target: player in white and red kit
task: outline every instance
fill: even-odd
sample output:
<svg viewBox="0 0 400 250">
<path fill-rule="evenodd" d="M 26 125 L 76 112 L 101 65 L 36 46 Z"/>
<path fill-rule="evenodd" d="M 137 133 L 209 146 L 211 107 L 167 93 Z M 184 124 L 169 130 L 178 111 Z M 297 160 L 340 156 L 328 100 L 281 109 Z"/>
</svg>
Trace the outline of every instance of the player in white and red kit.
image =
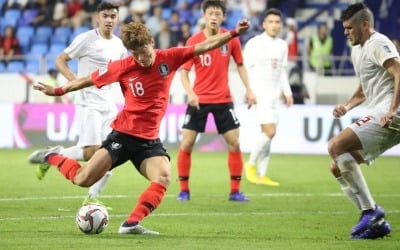
<svg viewBox="0 0 400 250">
<path fill-rule="evenodd" d="M 278 182 L 272 180 L 267 176 L 267 172 L 269 164 L 271 143 L 276 133 L 279 115 L 279 109 L 282 95 L 288 108 L 293 104 L 293 99 L 291 89 L 289 83 L 287 70 L 288 56 L 288 46 L 286 42 L 278 36 L 282 26 L 282 13 L 277 9 L 271 8 L 266 13 L 263 23 L 264 32 L 250 39 L 245 45 L 244 54 L 245 64 L 249 72 L 250 82 L 257 98 L 257 104 L 254 106 L 256 119 L 260 126 L 260 133 L 256 139 L 248 161 L 245 167 L 246 178 L 252 183 L 271 186 L 279 186 Z"/>
<path fill-rule="evenodd" d="M 70 81 L 83 76 L 87 76 L 95 70 L 105 68 L 110 61 L 121 59 L 127 55 L 127 51 L 120 38 L 113 34 L 114 29 L 118 23 L 119 6 L 112 3 L 106 2 L 102 2 L 97 6 L 96 18 L 98 27 L 78 35 L 71 43 L 56 59 L 56 65 L 60 72 Z M 95 152 L 100 146 L 102 142 L 111 131 L 110 123 L 111 124 L 118 112 L 110 86 L 106 86 L 99 88 L 93 86 L 76 92 L 74 97 L 75 113 L 74 123 L 78 124 L 78 133 L 79 137 L 76 145 L 66 148 L 58 146 L 54 149 L 60 149 L 60 154 L 81 161 L 86 161 L 90 159 Z M 91 202 L 103 203 L 97 199 L 111 175 L 111 170 L 105 174 L 103 178 L 89 188 L 88 196 L 84 199 L 83 204 Z M 47 164 L 40 164 L 35 172 L 39 180 L 43 179 L 47 171 L 51 167 Z M 78 60 L 78 72 L 72 72 L 68 65 L 69 60 Z M 107 209 L 112 209 L 107 204 Z"/>
<path fill-rule="evenodd" d="M 35 84 L 34 88 L 48 95 L 62 95 L 68 92 L 80 89 L 94 85 L 99 88 L 118 81 L 125 99 L 125 104 L 112 124 L 113 131 L 83 168 L 78 161 L 65 157 L 50 150 L 40 150 L 31 154 L 30 161 L 35 163 L 46 162 L 58 168 L 59 172 L 76 185 L 88 187 L 97 181 L 109 170 L 121 165 L 130 160 L 140 173 L 150 181 L 150 185 L 139 197 L 136 205 L 126 220 L 120 227 L 118 232 L 122 234 L 159 234 L 157 232 L 146 229 L 139 224 L 148 215 L 160 204 L 171 181 L 169 156 L 159 138 L 159 127 L 168 105 L 169 91 L 174 73 L 184 62 L 195 56 L 218 47 L 224 44 L 248 29 L 249 25 L 247 20 L 238 21 L 237 29 L 211 37 L 205 41 L 193 46 L 160 50 L 153 49 L 154 41 L 145 25 L 133 22 L 122 27 L 122 40 L 124 44 L 133 55 L 121 60 L 111 62 L 106 69 L 96 71 L 89 76 L 72 81 L 61 87 L 56 88 L 40 83 Z"/>
<path fill-rule="evenodd" d="M 374 30 L 374 19 L 371 11 L 364 3 L 355 3 L 342 12 L 341 18 L 344 29 L 344 34 L 352 45 L 351 57 L 356 74 L 359 79 L 359 86 L 351 98 L 344 104 L 336 105 L 332 114 L 337 118 L 344 116 L 348 111 L 365 102 L 367 110 L 363 117 L 329 140 L 328 150 L 332 160 L 331 171 L 336 178 L 345 194 L 361 212 L 361 217 L 350 233 L 350 237 L 356 239 L 374 239 L 388 235 L 391 230 L 389 224 L 384 218 L 385 212 L 375 201 L 370 193 L 369 188 L 360 168 L 361 163 L 370 164 L 377 157 L 392 147 L 400 143 L 400 131 L 391 128 L 394 119 L 400 110 L 400 60 L 399 55 L 393 43 L 384 35 Z"/>
<path fill-rule="evenodd" d="M 182 131 L 182 141 L 178 152 L 177 167 L 180 184 L 180 192 L 177 198 L 180 201 L 186 201 L 190 200 L 189 180 L 191 165 L 191 155 L 196 138 L 198 134 L 204 132 L 208 114 L 212 112 L 217 127 L 218 133 L 223 136 L 228 146 L 228 166 L 230 174 L 230 191 L 229 200 L 234 201 L 245 202 L 249 199 L 240 191 L 240 187 L 243 165 L 242 155 L 239 143 L 239 129 L 240 123 L 235 115 L 233 102 L 228 82 L 228 78 L 229 62 L 232 56 L 237 65 L 237 69 L 246 89 L 246 102 L 252 105 L 255 101 L 255 97 L 251 90 L 248 80 L 247 72 L 243 64 L 243 60 L 240 42 L 237 37 L 221 47 L 208 52 L 193 58 L 182 66 L 181 75 L 182 83 L 188 96 L 188 103 Z M 189 38 L 187 42 L 188 46 L 201 42 L 213 36 L 227 31 L 219 27 L 224 19 L 226 10 L 225 5 L 222 1 L 216 0 L 208 0 L 203 3 L 203 17 L 205 21 L 205 29 Z M 188 74 L 193 65 L 196 75 L 192 89 Z"/>
</svg>

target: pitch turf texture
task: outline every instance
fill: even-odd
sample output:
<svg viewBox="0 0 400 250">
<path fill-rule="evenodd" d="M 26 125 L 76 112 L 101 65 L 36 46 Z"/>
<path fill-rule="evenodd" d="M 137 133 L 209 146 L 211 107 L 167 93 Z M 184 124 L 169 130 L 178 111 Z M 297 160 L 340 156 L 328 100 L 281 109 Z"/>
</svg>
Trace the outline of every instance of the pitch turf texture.
<svg viewBox="0 0 400 250">
<path fill-rule="evenodd" d="M 359 213 L 342 194 L 340 189 L 328 170 L 330 159 L 326 156 L 292 155 L 272 155 L 269 176 L 282 183 L 280 187 L 268 187 L 249 184 L 245 179 L 242 183 L 242 190 L 252 201 L 248 203 L 228 202 L 229 182 L 225 152 L 193 152 L 193 163 L 191 180 L 191 202 L 177 202 L 178 184 L 175 166 L 176 158 L 176 151 L 171 151 L 172 161 L 172 183 L 162 204 L 141 225 L 160 232 L 161 236 L 119 235 L 117 231 L 120 224 L 131 210 L 140 192 L 146 188 L 148 184 L 129 163 L 116 169 L 103 193 L 102 199 L 112 207 L 109 224 L 105 231 L 98 235 L 86 235 L 80 232 L 75 225 L 75 214 L 88 190 L 73 185 L 62 177 L 55 169 L 51 169 L 42 181 L 36 179 L 33 166 L 26 163 L 26 158 L 34 149 L 27 150 L 0 150 L 0 249 L 186 249 L 364 249 L 400 249 L 400 205 L 399 158 L 391 157 L 381 157 L 370 167 L 363 166 L 363 170 L 376 201 L 386 209 L 387 218 L 392 227 L 392 236 L 377 240 L 349 240 L 349 232 L 359 217 Z"/>
</svg>

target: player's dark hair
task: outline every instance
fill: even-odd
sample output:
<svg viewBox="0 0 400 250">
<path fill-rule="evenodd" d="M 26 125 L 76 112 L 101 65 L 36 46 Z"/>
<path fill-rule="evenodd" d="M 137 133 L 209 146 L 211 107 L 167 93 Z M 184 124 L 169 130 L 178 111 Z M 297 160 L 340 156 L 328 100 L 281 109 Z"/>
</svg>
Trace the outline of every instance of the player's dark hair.
<svg viewBox="0 0 400 250">
<path fill-rule="evenodd" d="M 152 37 L 151 36 L 150 31 L 144 24 L 137 22 L 130 22 L 132 23 L 124 24 L 121 28 L 121 38 L 123 43 L 125 47 L 131 50 L 133 50 L 137 49 L 146 45 L 150 45 Z"/>
<path fill-rule="evenodd" d="M 202 7 L 203 13 L 205 13 L 207 9 L 211 7 L 220 8 L 225 16 L 226 12 L 226 8 L 225 1 L 217 0 L 206 0 L 205 2 L 204 0 Z"/>
<path fill-rule="evenodd" d="M 104 11 L 102 10 L 107 10 L 116 9 L 118 13 L 119 9 L 119 5 L 109 2 L 103 1 L 105 2 L 101 2 L 97 7 L 97 12 Z"/>
<path fill-rule="evenodd" d="M 282 13 L 279 9 L 273 8 L 269 8 L 271 9 L 267 9 L 267 11 L 265 13 L 264 17 L 266 17 L 270 15 L 274 15 L 278 16 L 282 18 Z"/>
<path fill-rule="evenodd" d="M 368 21 L 373 28 L 373 15 L 369 8 L 363 3 L 356 3 L 351 5 L 349 5 L 341 14 L 341 18 L 340 16 L 341 21 L 345 21 L 351 19 L 352 19 L 356 22 L 359 22 Z"/>
</svg>

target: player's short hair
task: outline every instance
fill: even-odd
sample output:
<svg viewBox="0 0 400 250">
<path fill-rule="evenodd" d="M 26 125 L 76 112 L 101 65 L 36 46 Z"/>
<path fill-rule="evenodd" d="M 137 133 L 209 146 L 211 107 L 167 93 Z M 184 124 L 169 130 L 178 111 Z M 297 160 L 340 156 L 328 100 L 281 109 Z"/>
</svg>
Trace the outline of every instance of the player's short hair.
<svg viewBox="0 0 400 250">
<path fill-rule="evenodd" d="M 370 23 L 371 27 L 373 27 L 374 20 L 373 15 L 370 9 L 363 3 L 356 3 L 351 5 L 349 5 L 341 14 L 341 18 L 340 16 L 341 21 L 345 21 L 351 19 L 352 19 L 356 22 L 360 22 L 367 21 Z"/>
<path fill-rule="evenodd" d="M 203 13 L 205 13 L 207 9 L 211 7 L 220 8 L 225 16 L 226 12 L 226 6 L 225 1 L 219 0 L 207 0 L 203 2 L 202 7 Z"/>
<path fill-rule="evenodd" d="M 282 20 L 282 13 L 279 9 L 273 8 L 269 8 L 265 13 L 264 18 L 265 18 L 270 15 L 274 15 L 279 16 Z"/>
<path fill-rule="evenodd" d="M 150 44 L 152 39 L 150 31 L 144 24 L 137 22 L 130 22 L 132 23 L 124 24 L 121 28 L 121 38 L 124 45 L 127 49 L 134 50 L 136 49 L 144 46 Z"/>
<path fill-rule="evenodd" d="M 115 9 L 118 13 L 119 9 L 119 5 L 115 4 L 115 3 L 103 1 L 103 2 L 100 3 L 97 7 L 97 12 L 100 12 L 104 10 L 108 10 Z"/>
</svg>

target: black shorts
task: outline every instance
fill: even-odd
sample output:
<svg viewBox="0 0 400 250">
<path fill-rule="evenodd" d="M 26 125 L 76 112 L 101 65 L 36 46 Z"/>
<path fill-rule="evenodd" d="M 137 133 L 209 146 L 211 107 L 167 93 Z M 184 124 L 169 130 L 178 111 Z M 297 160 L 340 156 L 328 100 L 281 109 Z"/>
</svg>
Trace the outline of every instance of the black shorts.
<svg viewBox="0 0 400 250">
<path fill-rule="evenodd" d="M 158 156 L 166 156 L 170 161 L 170 157 L 167 152 L 160 140 L 160 139 L 153 140 L 149 140 L 118 132 L 114 130 L 107 136 L 105 141 L 103 142 L 101 147 L 106 149 L 110 153 L 112 160 L 112 166 L 110 170 L 124 163 L 129 160 L 133 163 L 137 170 L 139 171 L 141 163 L 146 159 L 151 157 Z"/>
<path fill-rule="evenodd" d="M 208 115 L 210 113 L 212 113 L 214 118 L 217 129 L 219 134 L 223 134 L 228 131 L 234 129 L 239 128 L 240 124 L 238 119 L 234 111 L 234 107 L 233 103 L 224 103 L 222 104 L 200 104 L 200 108 L 199 110 L 195 107 L 188 105 L 186 111 L 184 121 L 183 128 L 193 130 L 200 133 L 204 132 Z"/>
</svg>

